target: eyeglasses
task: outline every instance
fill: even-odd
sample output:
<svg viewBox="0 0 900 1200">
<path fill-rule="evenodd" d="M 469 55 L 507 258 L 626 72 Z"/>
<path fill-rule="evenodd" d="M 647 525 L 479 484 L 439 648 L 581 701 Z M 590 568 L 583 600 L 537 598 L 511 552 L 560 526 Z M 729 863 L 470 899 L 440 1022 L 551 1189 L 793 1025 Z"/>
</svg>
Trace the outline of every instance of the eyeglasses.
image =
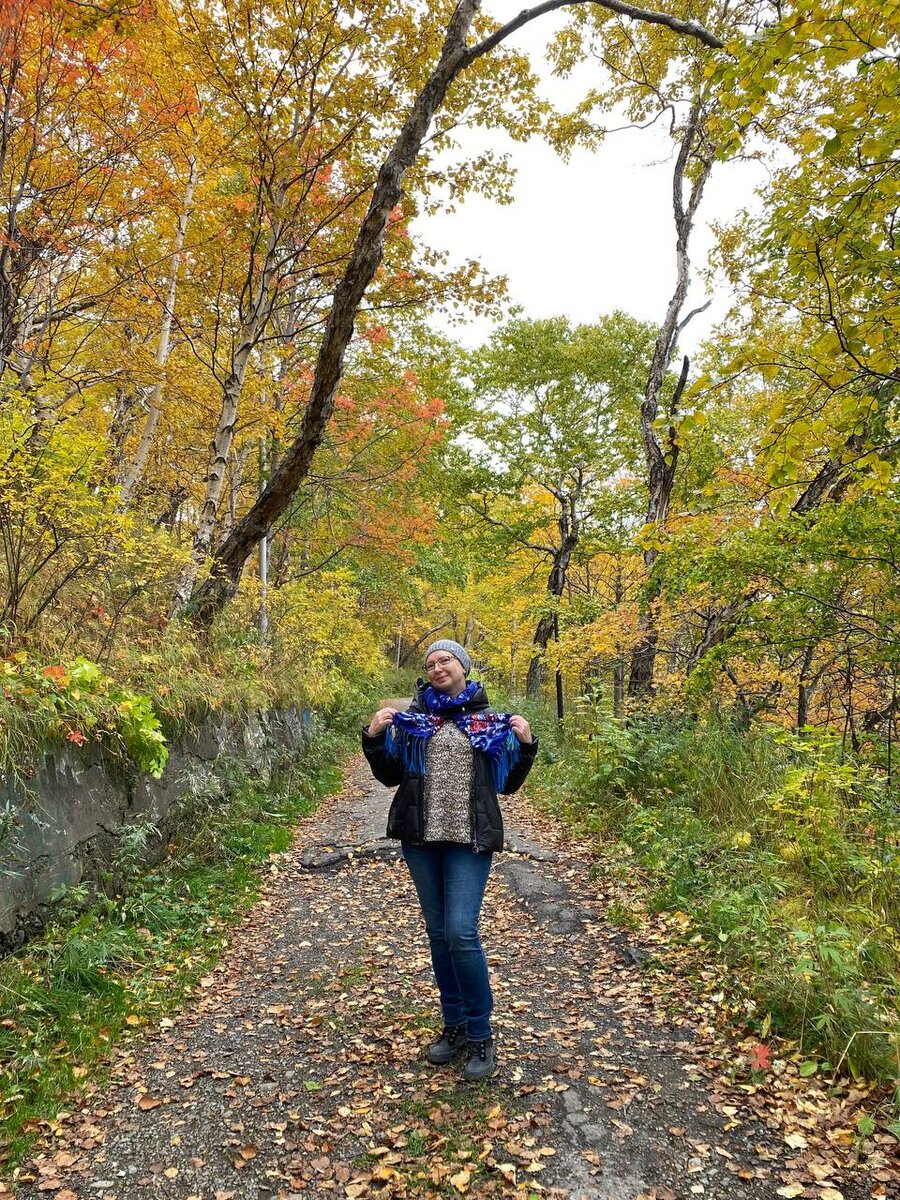
<svg viewBox="0 0 900 1200">
<path fill-rule="evenodd" d="M 431 660 L 430 662 L 425 664 L 426 673 L 433 673 L 436 669 L 445 667 L 453 662 L 458 661 L 452 656 L 446 656 L 437 660 Z"/>
</svg>

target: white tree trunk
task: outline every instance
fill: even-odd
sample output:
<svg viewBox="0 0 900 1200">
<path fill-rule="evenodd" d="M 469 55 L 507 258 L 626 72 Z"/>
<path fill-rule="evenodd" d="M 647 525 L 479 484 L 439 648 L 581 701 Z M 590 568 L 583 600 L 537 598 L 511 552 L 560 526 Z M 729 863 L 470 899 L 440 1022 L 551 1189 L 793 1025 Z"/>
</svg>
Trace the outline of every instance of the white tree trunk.
<svg viewBox="0 0 900 1200">
<path fill-rule="evenodd" d="M 191 155 L 190 168 L 181 214 L 179 218 L 171 262 L 171 272 L 155 359 L 157 379 L 147 399 L 147 412 L 144 427 L 133 461 L 121 478 L 118 508 L 124 511 L 129 507 L 134 490 L 143 476 L 159 422 L 166 379 L 166 368 L 169 355 L 180 262 L 185 240 L 197 177 L 196 157 Z"/>
<path fill-rule="evenodd" d="M 276 296 L 276 265 L 283 232 L 283 222 L 276 219 L 271 227 L 267 243 L 265 264 L 255 296 L 251 300 L 249 312 L 242 325 L 232 357 L 231 370 L 224 382 L 222 406 L 211 448 L 210 465 L 206 480 L 206 490 L 193 542 L 191 560 L 181 578 L 173 601 L 173 612 L 182 606 L 189 596 L 212 542 L 224 486 L 226 470 L 233 440 L 239 402 L 250 355 L 271 316 Z M 277 212 L 282 206 L 283 196 L 276 196 L 275 208 Z"/>
</svg>

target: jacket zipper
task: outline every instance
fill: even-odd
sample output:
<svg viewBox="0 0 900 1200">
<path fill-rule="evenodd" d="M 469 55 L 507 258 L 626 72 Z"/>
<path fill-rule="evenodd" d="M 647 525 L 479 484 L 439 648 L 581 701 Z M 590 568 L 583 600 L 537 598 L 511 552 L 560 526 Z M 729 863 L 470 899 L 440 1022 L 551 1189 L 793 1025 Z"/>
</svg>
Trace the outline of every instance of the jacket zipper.
<svg viewBox="0 0 900 1200">
<path fill-rule="evenodd" d="M 470 826 L 472 838 L 472 847 L 473 853 L 479 853 L 479 849 L 477 844 L 475 810 L 475 781 L 476 767 L 475 752 L 473 747 L 472 778 L 470 786 L 469 808 Z"/>
<path fill-rule="evenodd" d="M 471 846 L 473 853 L 479 853 L 476 835 L 475 804 L 474 800 L 475 792 L 476 758 L 477 753 L 473 746 L 472 771 L 472 776 L 470 784 L 469 805 L 469 815 L 471 839 Z M 461 711 L 464 715 L 467 710 L 467 705 L 463 705 Z"/>
<path fill-rule="evenodd" d="M 425 844 L 427 829 L 428 803 L 427 798 L 427 785 L 424 773 L 422 779 L 422 826 L 420 839 L 421 844 Z"/>
</svg>

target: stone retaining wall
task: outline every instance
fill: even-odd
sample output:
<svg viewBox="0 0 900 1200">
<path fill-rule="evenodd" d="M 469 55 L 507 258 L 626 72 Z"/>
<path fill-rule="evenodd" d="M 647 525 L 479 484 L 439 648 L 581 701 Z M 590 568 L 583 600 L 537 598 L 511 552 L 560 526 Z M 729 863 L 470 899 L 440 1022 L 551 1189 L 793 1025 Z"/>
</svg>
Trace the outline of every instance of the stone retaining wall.
<svg viewBox="0 0 900 1200">
<path fill-rule="evenodd" d="M 147 845 L 147 862 L 161 859 L 171 827 L 170 810 L 187 789 L 209 781 L 237 760 L 257 774 L 265 775 L 285 752 L 301 749 L 312 715 L 293 710 L 235 716 L 219 714 L 209 718 L 196 732 L 170 743 L 167 767 L 158 780 L 142 774 L 128 779 L 121 766 L 98 749 L 67 744 L 45 752 L 39 768 L 23 787 L 10 777 L 0 781 L 0 954 L 16 948 L 42 927 L 49 899 L 62 886 L 73 885 L 86 878 L 94 878 L 112 863 L 122 826 L 147 821 L 160 831 Z"/>
</svg>

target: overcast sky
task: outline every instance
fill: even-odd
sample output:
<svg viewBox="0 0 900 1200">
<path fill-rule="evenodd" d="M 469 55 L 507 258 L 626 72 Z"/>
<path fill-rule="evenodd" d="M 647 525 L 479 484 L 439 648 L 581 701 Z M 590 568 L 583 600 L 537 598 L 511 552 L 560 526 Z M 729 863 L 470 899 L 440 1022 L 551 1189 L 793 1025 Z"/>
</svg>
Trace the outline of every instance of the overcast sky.
<svg viewBox="0 0 900 1200">
<path fill-rule="evenodd" d="M 501 131 L 464 130 L 459 137 L 474 150 L 486 145 L 510 152 L 517 171 L 513 205 L 500 206 L 477 196 L 463 202 L 454 214 L 442 214 L 420 219 L 413 228 L 428 244 L 448 250 L 453 264 L 474 257 L 492 274 L 508 276 L 510 300 L 522 306 L 526 317 L 542 317 L 561 314 L 586 323 L 618 307 L 639 318 L 659 323 L 675 284 L 674 233 L 671 206 L 672 145 L 661 123 L 647 130 L 627 130 L 609 135 L 598 152 L 576 151 L 566 163 L 541 139 L 515 144 Z M 685 311 L 710 298 L 699 276 L 713 244 L 710 223 L 727 221 L 753 199 L 752 192 L 765 178 L 758 163 L 717 164 L 708 183 L 692 241 L 693 285 Z M 560 18 L 554 13 L 513 34 L 510 44 L 527 51 L 543 80 L 543 92 L 558 105 L 574 104 L 591 76 L 562 82 L 552 78 L 543 60 L 543 46 Z M 710 310 L 694 320 L 680 342 L 690 353 L 727 310 L 729 297 L 723 286 L 717 286 Z M 465 344 L 477 344 L 490 332 L 491 324 L 479 319 L 464 327 L 441 326 Z M 522 0 L 489 0 L 484 9 L 502 22 L 522 9 Z"/>
</svg>

